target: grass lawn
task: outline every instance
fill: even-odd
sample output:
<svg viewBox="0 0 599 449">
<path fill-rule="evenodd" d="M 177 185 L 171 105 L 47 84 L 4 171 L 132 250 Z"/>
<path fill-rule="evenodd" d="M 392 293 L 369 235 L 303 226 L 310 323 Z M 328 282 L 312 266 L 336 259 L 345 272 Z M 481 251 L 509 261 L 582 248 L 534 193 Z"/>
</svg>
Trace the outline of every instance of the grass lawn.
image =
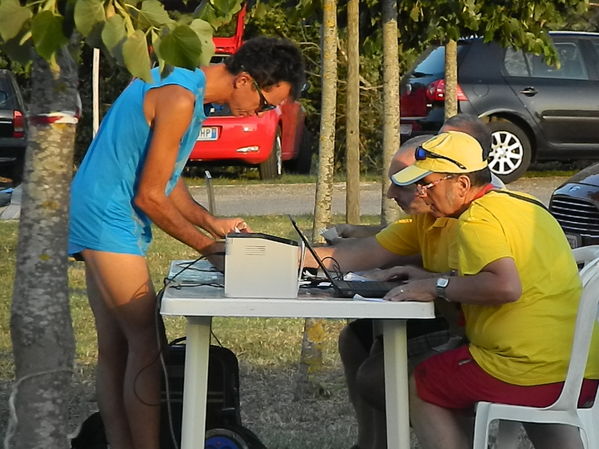
<svg viewBox="0 0 599 449">
<path fill-rule="evenodd" d="M 327 320 L 326 325 L 327 334 L 324 352 L 324 366 L 319 378 L 326 395 L 299 400 L 294 399 L 294 377 L 297 371 L 304 320 L 294 319 L 215 318 L 213 322 L 213 331 L 220 342 L 234 352 L 239 359 L 241 372 L 241 409 L 244 424 L 255 432 L 270 449 L 348 449 L 355 441 L 355 426 L 352 410 L 348 402 L 343 375 L 336 348 L 337 334 L 346 322 L 340 320 Z M 96 346 L 93 319 L 86 300 L 83 263 L 73 261 L 69 269 L 71 310 L 77 344 L 76 363 L 70 397 L 70 421 L 73 430 L 96 407 L 94 393 L 94 371 L 96 355 Z M 17 222 L 0 222 L 0 353 L 0 435 L 5 433 L 9 390 L 14 375 L 9 328 L 17 233 Z M 161 285 L 172 259 L 196 259 L 197 253 L 156 229 L 155 239 L 148 257 L 153 280 L 157 290 Z M 262 217 L 246 217 L 255 231 L 290 237 L 295 235 L 285 215 Z M 184 318 L 167 318 L 166 323 L 167 333 L 170 339 L 184 335 Z M 311 217 L 298 217 L 299 224 L 306 229 L 311 225 Z M 365 217 L 364 223 L 375 223 L 375 217 Z"/>
</svg>

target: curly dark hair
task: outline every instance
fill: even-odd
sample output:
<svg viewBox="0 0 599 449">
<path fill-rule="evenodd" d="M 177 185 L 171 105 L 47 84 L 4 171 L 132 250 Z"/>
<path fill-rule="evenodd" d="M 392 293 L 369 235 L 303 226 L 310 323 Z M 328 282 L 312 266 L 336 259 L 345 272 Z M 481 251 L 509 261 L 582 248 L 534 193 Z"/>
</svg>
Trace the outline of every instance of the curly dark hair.
<svg viewBox="0 0 599 449">
<path fill-rule="evenodd" d="M 266 88 L 281 82 L 288 82 L 291 86 L 291 94 L 294 99 L 298 99 L 305 83 L 305 74 L 303 58 L 297 46 L 288 40 L 265 37 L 258 37 L 246 41 L 235 54 L 226 59 L 224 63 L 228 71 L 234 75 L 246 71 L 257 83 L 262 88 Z"/>
</svg>

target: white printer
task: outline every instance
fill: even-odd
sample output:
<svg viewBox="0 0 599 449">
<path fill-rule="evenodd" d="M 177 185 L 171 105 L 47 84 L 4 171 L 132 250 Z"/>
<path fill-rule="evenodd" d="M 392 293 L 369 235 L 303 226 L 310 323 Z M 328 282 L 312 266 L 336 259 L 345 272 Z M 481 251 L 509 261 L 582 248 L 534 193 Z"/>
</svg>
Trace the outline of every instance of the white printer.
<svg viewBox="0 0 599 449">
<path fill-rule="evenodd" d="M 225 285 L 224 292 L 226 297 L 293 298 L 297 297 L 301 272 L 301 255 L 303 251 L 297 241 L 261 233 L 234 233 L 226 236 L 225 278 Z"/>
</svg>

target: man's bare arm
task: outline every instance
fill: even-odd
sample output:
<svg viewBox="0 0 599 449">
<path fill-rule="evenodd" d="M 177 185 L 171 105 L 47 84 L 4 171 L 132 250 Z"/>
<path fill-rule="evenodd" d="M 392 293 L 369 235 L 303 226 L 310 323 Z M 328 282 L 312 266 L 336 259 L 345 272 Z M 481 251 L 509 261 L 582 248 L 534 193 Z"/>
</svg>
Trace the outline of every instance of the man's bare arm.
<svg viewBox="0 0 599 449">
<path fill-rule="evenodd" d="M 184 216 L 176 205 L 165 193 L 165 188 L 172 174 L 177 156 L 181 138 L 185 132 L 191 120 L 195 101 L 194 95 L 182 87 L 173 85 L 153 89 L 147 93 L 144 103 L 144 112 L 153 130 L 150 144 L 134 200 L 135 204 L 158 226 L 170 235 L 203 254 L 213 253 L 214 240 L 198 230 L 188 218 Z"/>
<path fill-rule="evenodd" d="M 451 276 L 449 283 L 445 290 L 445 294 L 449 301 L 468 304 L 497 305 L 517 301 L 522 293 L 521 281 L 513 258 L 505 257 L 492 262 L 485 266 L 478 274 L 465 276 Z M 436 276 L 427 279 L 417 280 L 393 289 L 386 295 L 386 299 L 397 301 L 407 300 L 432 301 L 437 297 L 436 290 Z"/>
<path fill-rule="evenodd" d="M 342 272 L 353 271 L 362 271 L 392 265 L 397 265 L 412 264 L 418 261 L 420 256 L 401 256 L 391 252 L 383 248 L 374 237 L 343 240 L 335 245 L 314 248 L 327 267 L 331 267 L 336 262 Z M 305 266 L 314 268 L 318 265 L 311 255 L 307 252 Z"/>
<path fill-rule="evenodd" d="M 183 180 L 180 179 L 171 194 L 170 198 L 181 213 L 187 220 L 207 231 L 216 238 L 221 238 L 230 232 L 241 231 L 250 231 L 244 220 L 240 218 L 219 218 L 214 216 L 200 204 L 194 200 Z"/>
</svg>

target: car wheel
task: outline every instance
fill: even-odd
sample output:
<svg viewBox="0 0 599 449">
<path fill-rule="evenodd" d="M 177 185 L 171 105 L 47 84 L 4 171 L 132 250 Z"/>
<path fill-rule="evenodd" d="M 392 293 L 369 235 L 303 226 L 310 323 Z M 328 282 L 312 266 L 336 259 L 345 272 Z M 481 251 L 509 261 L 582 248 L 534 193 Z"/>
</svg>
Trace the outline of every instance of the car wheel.
<svg viewBox="0 0 599 449">
<path fill-rule="evenodd" d="M 488 125 L 491 133 L 492 139 L 491 151 L 489 157 L 489 167 L 492 172 L 502 179 L 506 184 L 515 180 L 522 176 L 526 171 L 530 165 L 532 154 L 530 140 L 525 132 L 519 127 L 510 121 L 504 120 L 490 121 Z"/>
<path fill-rule="evenodd" d="M 307 128 L 303 128 L 301 140 L 299 146 L 297 157 L 288 163 L 288 168 L 293 172 L 301 174 L 306 174 L 310 173 L 311 166 L 312 160 L 312 137 L 310 133 Z"/>
<path fill-rule="evenodd" d="M 281 134 L 280 130 L 278 127 L 276 132 L 272 150 L 270 155 L 268 159 L 259 165 L 259 169 L 260 177 L 263 180 L 274 179 L 280 177 L 282 173 Z"/>
</svg>

